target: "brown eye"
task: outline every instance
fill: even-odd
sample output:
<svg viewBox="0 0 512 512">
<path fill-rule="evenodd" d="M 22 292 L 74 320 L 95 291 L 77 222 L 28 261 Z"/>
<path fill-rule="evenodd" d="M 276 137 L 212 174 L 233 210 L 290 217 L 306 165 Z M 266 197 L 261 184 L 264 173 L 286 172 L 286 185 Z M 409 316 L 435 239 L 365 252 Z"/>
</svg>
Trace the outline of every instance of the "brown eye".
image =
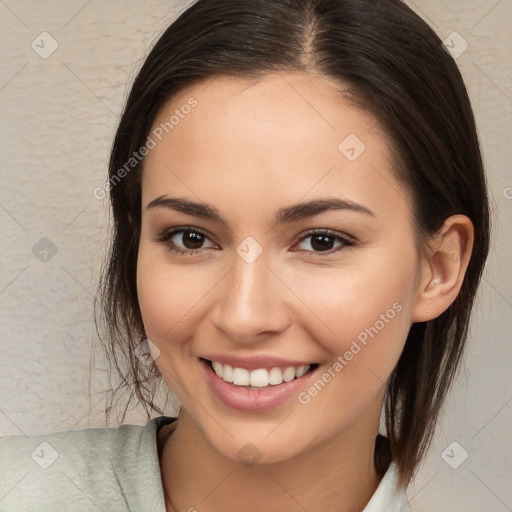
<svg viewBox="0 0 512 512">
<path fill-rule="evenodd" d="M 201 248 L 201 247 L 204 242 L 205 237 L 201 234 L 194 231 L 189 231 L 187 232 L 185 231 L 179 234 L 182 236 L 182 244 L 188 249 L 197 249 Z"/>
<path fill-rule="evenodd" d="M 195 228 L 185 228 L 175 228 L 164 232 L 154 239 L 155 242 L 160 243 L 164 243 L 168 248 L 171 251 L 179 252 L 181 254 L 190 254 L 199 253 L 206 248 L 202 245 L 209 240 L 205 233 Z M 213 243 L 210 247 L 215 245 Z"/>
<path fill-rule="evenodd" d="M 310 232 L 301 238 L 300 243 L 304 245 L 301 249 L 319 256 L 322 256 L 324 252 L 325 255 L 334 253 L 341 249 L 355 246 L 356 242 L 335 232 L 328 230 L 316 231 Z M 303 243 L 309 239 L 309 243 Z"/>
</svg>

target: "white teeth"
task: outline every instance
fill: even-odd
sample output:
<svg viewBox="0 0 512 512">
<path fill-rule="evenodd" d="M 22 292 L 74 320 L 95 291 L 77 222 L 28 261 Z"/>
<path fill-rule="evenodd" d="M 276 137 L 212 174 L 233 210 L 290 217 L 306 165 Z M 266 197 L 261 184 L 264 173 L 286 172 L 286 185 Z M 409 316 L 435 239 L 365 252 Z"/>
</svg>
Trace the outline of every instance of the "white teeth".
<svg viewBox="0 0 512 512">
<path fill-rule="evenodd" d="M 295 378 L 296 372 L 295 368 L 293 367 L 287 367 L 283 373 L 283 379 L 285 382 L 289 382 Z"/>
<path fill-rule="evenodd" d="M 216 372 L 219 377 L 224 378 L 222 379 L 229 383 L 234 381 L 233 380 L 233 369 L 234 368 L 227 364 L 223 366 L 223 370 L 221 376 L 220 374 Z"/>
<path fill-rule="evenodd" d="M 304 365 L 297 368 L 296 373 L 296 377 L 298 378 L 305 374 L 309 369 L 309 365 Z"/>
<path fill-rule="evenodd" d="M 219 377 L 223 377 L 223 365 L 220 363 L 216 362 L 212 362 L 212 365 L 214 370 Z"/>
<path fill-rule="evenodd" d="M 278 385 L 282 383 L 283 381 L 283 377 L 280 368 L 272 368 L 269 373 L 269 384 L 274 385 Z"/>
<path fill-rule="evenodd" d="M 242 386 L 246 386 L 249 385 L 249 371 L 246 369 L 237 367 L 233 369 L 233 384 Z"/>
<path fill-rule="evenodd" d="M 265 369 L 258 369 L 250 372 L 249 383 L 251 386 L 258 387 L 264 387 L 268 386 L 269 382 L 269 372 Z"/>
<path fill-rule="evenodd" d="M 310 368 L 309 364 L 303 365 L 297 368 L 293 367 L 286 367 L 283 371 L 278 367 L 274 367 L 269 370 L 262 368 L 251 371 L 243 368 L 233 367 L 227 364 L 224 365 L 214 361 L 212 364 L 213 369 L 217 375 L 225 381 L 240 386 L 249 386 L 252 388 L 263 388 L 272 385 L 278 385 L 284 382 L 289 382 L 304 375 Z"/>
</svg>

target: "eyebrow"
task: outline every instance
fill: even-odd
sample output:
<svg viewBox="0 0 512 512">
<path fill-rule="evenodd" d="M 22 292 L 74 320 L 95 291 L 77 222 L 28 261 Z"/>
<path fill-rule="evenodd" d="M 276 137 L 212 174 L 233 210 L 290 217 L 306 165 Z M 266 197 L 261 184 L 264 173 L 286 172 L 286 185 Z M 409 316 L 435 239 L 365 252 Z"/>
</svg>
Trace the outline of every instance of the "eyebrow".
<svg viewBox="0 0 512 512">
<path fill-rule="evenodd" d="M 290 223 L 315 216 L 327 211 L 336 210 L 347 210 L 361 213 L 375 217 L 375 213 L 362 205 L 347 199 L 327 197 L 300 203 L 279 209 L 275 215 L 273 221 L 275 225 L 286 223 Z M 172 198 L 164 195 L 154 199 L 148 203 L 147 209 L 161 207 L 170 209 L 190 215 L 218 222 L 227 226 L 227 222 L 222 217 L 219 211 L 213 206 L 206 203 L 195 202 L 181 198 Z"/>
</svg>

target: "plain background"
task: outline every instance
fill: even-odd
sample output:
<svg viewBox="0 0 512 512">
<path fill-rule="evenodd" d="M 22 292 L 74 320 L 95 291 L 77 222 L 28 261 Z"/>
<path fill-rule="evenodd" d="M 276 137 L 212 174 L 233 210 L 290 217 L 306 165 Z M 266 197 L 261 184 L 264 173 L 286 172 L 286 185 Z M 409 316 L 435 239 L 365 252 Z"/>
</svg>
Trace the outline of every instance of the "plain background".
<svg viewBox="0 0 512 512">
<path fill-rule="evenodd" d="M 78 428 L 105 426 L 103 392 L 108 383 L 105 361 L 95 342 L 92 303 L 108 231 L 108 202 L 94 198 L 93 189 L 104 184 L 110 145 L 131 79 L 158 35 L 186 6 L 186 2 L 70 0 L 24 1 L 0 0 L 0 106 L 1 110 L 0 189 L 1 250 L 0 255 L 0 434 L 34 434 Z M 407 493 L 416 512 L 512 511 L 512 434 L 512 282 L 511 277 L 512 171 L 511 167 L 512 113 L 512 0 L 418 0 L 406 2 L 458 51 L 465 50 L 456 58 L 466 82 L 476 116 L 486 165 L 494 220 L 493 245 L 475 310 L 464 368 L 448 400 L 432 449 Z M 147 420 L 141 408 L 130 411 L 125 422 L 143 424 Z M 89 363 L 96 361 L 96 371 L 89 375 Z M 49 57 L 52 44 L 59 46 Z"/>
</svg>

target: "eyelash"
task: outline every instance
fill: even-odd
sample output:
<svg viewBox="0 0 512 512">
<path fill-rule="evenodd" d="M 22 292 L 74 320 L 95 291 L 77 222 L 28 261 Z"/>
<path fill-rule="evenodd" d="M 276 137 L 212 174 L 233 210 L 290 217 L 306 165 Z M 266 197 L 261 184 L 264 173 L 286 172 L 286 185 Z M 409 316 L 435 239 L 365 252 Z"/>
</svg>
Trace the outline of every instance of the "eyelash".
<svg viewBox="0 0 512 512">
<path fill-rule="evenodd" d="M 164 231 L 152 240 L 157 243 L 163 243 L 169 251 L 182 255 L 187 255 L 191 256 L 202 253 L 205 249 L 192 250 L 180 249 L 168 242 L 177 234 L 188 233 L 196 233 L 208 239 L 208 237 L 206 233 L 199 229 L 191 227 L 179 227 Z M 343 249 L 348 249 L 356 247 L 358 245 L 356 241 L 350 238 L 343 236 L 336 232 L 328 229 L 320 230 L 307 231 L 302 237 L 297 240 L 297 244 L 315 235 L 324 235 L 334 239 L 335 242 L 340 242 L 342 245 L 336 249 L 332 249 L 328 251 L 305 251 L 314 255 L 314 257 L 325 257 L 330 255 Z"/>
</svg>

